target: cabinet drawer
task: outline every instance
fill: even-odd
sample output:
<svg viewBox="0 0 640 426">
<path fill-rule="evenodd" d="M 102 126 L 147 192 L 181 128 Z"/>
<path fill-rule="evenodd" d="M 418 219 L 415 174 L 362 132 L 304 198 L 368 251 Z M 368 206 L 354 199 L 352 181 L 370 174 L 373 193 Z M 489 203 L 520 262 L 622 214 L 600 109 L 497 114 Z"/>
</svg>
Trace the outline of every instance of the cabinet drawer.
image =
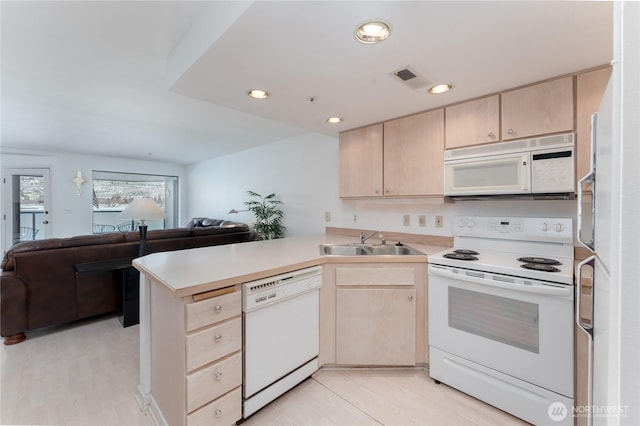
<svg viewBox="0 0 640 426">
<path fill-rule="evenodd" d="M 242 325 L 241 316 L 235 319 L 200 331 L 186 337 L 186 354 L 187 372 L 241 349 L 242 339 Z"/>
<path fill-rule="evenodd" d="M 218 399 L 192 413 L 187 416 L 187 426 L 206 425 L 216 425 L 226 426 L 234 424 L 242 418 L 241 407 L 241 388 L 237 388 Z"/>
<path fill-rule="evenodd" d="M 187 386 L 187 412 L 190 412 L 215 399 L 221 395 L 242 384 L 242 360 L 241 351 L 234 355 L 204 369 L 195 373 L 189 374 L 186 378 Z"/>
<path fill-rule="evenodd" d="M 355 267 L 351 268 L 336 268 L 336 286 L 353 286 L 362 285 L 366 286 L 387 285 L 396 285 L 411 286 L 415 285 L 415 273 L 413 267 Z"/>
<path fill-rule="evenodd" d="M 186 304 L 186 331 L 194 330 L 241 314 L 241 292 L 237 291 L 232 293 L 192 303 Z"/>
</svg>

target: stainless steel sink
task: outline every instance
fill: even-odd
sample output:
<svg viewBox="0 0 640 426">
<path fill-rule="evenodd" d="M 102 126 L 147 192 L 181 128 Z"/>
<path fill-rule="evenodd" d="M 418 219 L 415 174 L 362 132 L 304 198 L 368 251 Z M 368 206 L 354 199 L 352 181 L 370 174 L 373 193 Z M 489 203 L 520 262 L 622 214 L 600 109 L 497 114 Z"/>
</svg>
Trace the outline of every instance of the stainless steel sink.
<svg viewBox="0 0 640 426">
<path fill-rule="evenodd" d="M 320 251 L 322 255 L 350 256 L 368 255 L 365 246 L 355 245 L 343 245 L 321 244 L 320 247 Z"/>
<path fill-rule="evenodd" d="M 424 253 L 405 245 L 400 246 L 392 245 L 372 245 L 350 244 L 320 244 L 320 252 L 322 255 L 345 256 L 399 255 L 424 255 Z"/>
</svg>

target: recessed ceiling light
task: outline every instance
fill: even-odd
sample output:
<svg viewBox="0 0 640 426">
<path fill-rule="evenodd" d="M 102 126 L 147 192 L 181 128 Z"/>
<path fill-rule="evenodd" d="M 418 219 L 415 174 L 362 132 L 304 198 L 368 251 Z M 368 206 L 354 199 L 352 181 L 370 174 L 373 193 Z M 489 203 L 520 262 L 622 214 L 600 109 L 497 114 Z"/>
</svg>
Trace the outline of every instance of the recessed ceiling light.
<svg viewBox="0 0 640 426">
<path fill-rule="evenodd" d="M 266 99 L 270 97 L 270 95 L 267 91 L 259 89 L 252 89 L 248 91 L 248 95 L 253 98 L 258 99 Z"/>
<path fill-rule="evenodd" d="M 328 123 L 335 124 L 341 123 L 343 121 L 342 118 L 338 117 L 331 117 L 326 120 Z"/>
<path fill-rule="evenodd" d="M 450 90 L 453 86 L 450 84 L 439 84 L 434 86 L 429 89 L 429 93 L 434 94 L 438 94 L 446 92 Z"/>
<path fill-rule="evenodd" d="M 389 37 L 391 32 L 390 25 L 381 20 L 369 20 L 356 28 L 355 35 L 356 39 L 361 43 L 370 44 L 381 42 Z"/>
</svg>

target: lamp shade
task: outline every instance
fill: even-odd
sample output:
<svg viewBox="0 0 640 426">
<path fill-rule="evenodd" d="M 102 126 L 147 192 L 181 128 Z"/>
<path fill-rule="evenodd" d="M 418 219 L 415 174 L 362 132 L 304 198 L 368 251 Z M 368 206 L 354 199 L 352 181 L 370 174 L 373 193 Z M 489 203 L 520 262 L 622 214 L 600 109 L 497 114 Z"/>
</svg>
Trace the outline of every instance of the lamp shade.
<svg viewBox="0 0 640 426">
<path fill-rule="evenodd" d="M 119 219 L 134 220 L 139 220 L 143 225 L 146 220 L 158 220 L 166 218 L 166 214 L 154 200 L 150 198 L 137 198 L 127 205 L 127 206 L 119 215 Z"/>
</svg>

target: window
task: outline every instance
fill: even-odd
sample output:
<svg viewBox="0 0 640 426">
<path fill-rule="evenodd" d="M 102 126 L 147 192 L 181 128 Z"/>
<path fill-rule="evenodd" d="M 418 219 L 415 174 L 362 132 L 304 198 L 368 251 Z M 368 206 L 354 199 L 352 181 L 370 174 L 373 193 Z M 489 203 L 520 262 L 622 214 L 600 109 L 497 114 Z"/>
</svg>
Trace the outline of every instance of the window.
<svg viewBox="0 0 640 426">
<path fill-rule="evenodd" d="M 154 199 L 165 212 L 167 216 L 164 220 L 146 221 L 149 229 L 160 229 L 177 227 L 178 215 L 178 176 L 168 176 L 100 171 L 93 171 L 93 223 L 94 233 L 115 232 L 119 231 L 123 232 L 137 229 L 137 224 L 119 219 L 119 213 L 135 198 L 149 197 Z"/>
</svg>

